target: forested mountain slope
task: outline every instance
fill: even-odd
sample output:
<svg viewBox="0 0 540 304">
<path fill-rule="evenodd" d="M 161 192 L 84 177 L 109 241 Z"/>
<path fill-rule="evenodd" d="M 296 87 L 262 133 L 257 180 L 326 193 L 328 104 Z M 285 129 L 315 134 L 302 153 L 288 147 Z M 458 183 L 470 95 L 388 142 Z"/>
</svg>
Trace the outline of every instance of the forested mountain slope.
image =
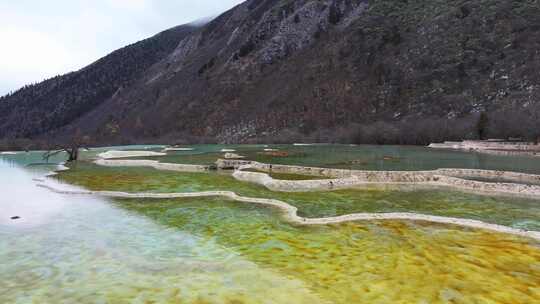
<svg viewBox="0 0 540 304">
<path fill-rule="evenodd" d="M 67 125 L 109 99 L 117 92 L 130 85 L 135 80 L 141 77 L 148 68 L 168 55 L 175 49 L 179 41 L 197 28 L 187 25 L 172 28 L 157 35 L 118 50 L 79 71 L 55 77 L 34 85 L 29 85 L 0 99 L 0 137 L 33 137 Z"/>
<path fill-rule="evenodd" d="M 101 61 L 80 72 L 60 77 L 22 90 L 1 100 L 0 137 L 67 137 L 76 131 L 99 143 L 150 141 L 201 141 L 238 142 L 303 140 L 421 144 L 437 140 L 477 137 L 479 113 L 484 113 L 485 134 L 494 137 L 519 136 L 532 138 L 538 136 L 540 115 L 540 5 L 538 1 L 483 0 L 479 1 L 455 0 L 250 0 L 236 7 L 198 29 L 179 28 L 181 32 L 171 36 L 158 51 L 136 51 L 141 45 L 130 46 L 149 64 L 136 65 L 140 60 L 127 60 L 130 56 L 105 57 L 117 69 L 97 68 Z M 108 75 L 105 71 L 123 70 L 103 80 L 88 75 Z M 95 74 L 86 72 L 94 66 Z"/>
</svg>

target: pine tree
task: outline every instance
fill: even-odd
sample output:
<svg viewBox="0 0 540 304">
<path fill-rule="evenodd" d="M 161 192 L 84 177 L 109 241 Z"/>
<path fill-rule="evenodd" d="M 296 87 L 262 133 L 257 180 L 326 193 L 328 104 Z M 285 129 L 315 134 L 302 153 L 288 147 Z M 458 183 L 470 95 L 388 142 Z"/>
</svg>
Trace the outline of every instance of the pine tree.
<svg viewBox="0 0 540 304">
<path fill-rule="evenodd" d="M 478 136 L 480 140 L 485 140 L 488 132 L 488 125 L 489 121 L 488 116 L 486 112 L 482 112 L 480 115 L 480 116 L 477 123 L 477 130 Z"/>
</svg>

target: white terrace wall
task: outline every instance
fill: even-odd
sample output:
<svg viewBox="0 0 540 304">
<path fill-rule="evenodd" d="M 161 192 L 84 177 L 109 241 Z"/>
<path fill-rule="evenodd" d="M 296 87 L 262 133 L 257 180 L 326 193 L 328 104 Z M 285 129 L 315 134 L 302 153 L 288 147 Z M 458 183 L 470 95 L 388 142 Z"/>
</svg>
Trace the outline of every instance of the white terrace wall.
<svg viewBox="0 0 540 304">
<path fill-rule="evenodd" d="M 308 167 L 264 164 L 256 162 L 227 160 L 223 161 L 219 160 L 217 164 L 218 168 L 252 168 L 265 172 L 272 172 L 330 177 L 334 179 L 312 180 L 277 180 L 264 173 L 249 172 L 237 170 L 233 175 L 236 179 L 247 182 L 252 182 L 266 187 L 271 190 L 289 192 L 345 189 L 372 183 L 389 184 L 421 184 L 445 186 L 476 192 L 488 193 L 511 194 L 533 197 L 540 197 L 540 185 L 505 183 L 483 182 L 459 178 L 466 177 L 500 178 L 522 182 L 535 183 L 540 183 L 540 176 L 536 175 L 499 171 L 464 169 L 442 169 L 430 171 L 369 171 L 334 169 Z"/>
<path fill-rule="evenodd" d="M 497 179 L 501 179 L 523 183 L 540 184 L 540 175 L 528 174 L 524 173 L 503 171 L 491 170 L 469 169 L 436 169 L 437 174 L 454 177 L 463 178 L 476 178 Z"/>
<path fill-rule="evenodd" d="M 540 151 L 540 144 L 535 144 L 531 142 L 516 142 L 494 141 L 466 140 L 462 142 L 457 142 L 449 141 L 442 143 L 434 143 L 429 145 L 430 148 L 462 149 L 471 150 L 501 150 L 524 151 Z"/>
<path fill-rule="evenodd" d="M 374 182 L 387 183 L 428 182 L 437 180 L 437 172 L 431 171 L 369 171 L 325 168 L 309 167 L 285 165 L 267 164 L 251 161 L 223 160 L 218 160 L 217 164 L 218 168 L 235 169 L 245 166 L 264 172 L 270 173 L 270 172 L 311 176 L 318 176 L 338 179 L 352 177 L 356 177 L 366 182 Z"/>
</svg>

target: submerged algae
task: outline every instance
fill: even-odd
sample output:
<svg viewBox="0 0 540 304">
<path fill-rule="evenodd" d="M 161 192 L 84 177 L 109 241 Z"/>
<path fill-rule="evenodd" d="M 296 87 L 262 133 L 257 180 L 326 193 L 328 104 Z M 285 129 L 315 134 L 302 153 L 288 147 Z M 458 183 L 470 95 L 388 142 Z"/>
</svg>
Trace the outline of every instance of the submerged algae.
<svg viewBox="0 0 540 304">
<path fill-rule="evenodd" d="M 38 301 L 92 303 L 99 302 L 127 303 L 136 302 L 186 303 L 291 303 L 342 303 L 534 303 L 540 301 L 540 245 L 536 242 L 514 236 L 455 226 L 406 221 L 371 221 L 309 227 L 298 227 L 285 223 L 275 210 L 255 205 L 236 203 L 219 198 L 191 199 L 123 199 L 114 201 L 117 208 L 95 202 L 78 204 L 70 209 L 78 214 L 74 220 L 68 211 L 55 219 L 55 229 L 41 227 L 32 233 L 3 231 L 0 256 L 15 262 L 0 266 L 0 282 L 25 285 L 0 285 L 0 298 Z M 174 192 L 212 190 L 231 190 L 246 195 L 274 198 L 283 195 L 283 200 L 300 207 L 303 212 L 324 215 L 341 212 L 350 213 L 351 208 L 367 209 L 402 208 L 426 208 L 445 213 L 448 206 L 438 207 L 428 200 L 440 201 L 442 195 L 449 198 L 443 205 L 459 202 L 456 196 L 463 195 L 464 204 L 475 214 L 500 220 L 513 216 L 502 207 L 515 208 L 519 219 L 529 210 L 532 222 L 538 221 L 535 202 L 505 198 L 489 198 L 484 207 L 476 205 L 481 197 L 458 193 L 430 190 L 435 193 L 418 200 L 418 191 L 355 190 L 305 193 L 274 193 L 257 186 L 238 182 L 228 175 L 167 172 L 141 168 L 104 168 L 79 162 L 72 170 L 61 173 L 59 179 L 99 190 Z M 96 206 L 101 206 L 106 213 L 88 211 Z M 461 205 L 455 212 L 463 212 Z"/>
<path fill-rule="evenodd" d="M 498 303 L 532 303 L 540 300 L 540 294 L 537 289 L 540 283 L 540 249 L 537 244 L 513 236 L 476 230 L 462 229 L 456 226 L 402 221 L 379 221 L 311 227 L 296 227 L 282 222 L 273 210 L 249 205 L 244 205 L 217 198 L 166 200 L 124 199 L 116 200 L 117 205 L 137 214 L 145 215 L 162 224 L 188 231 L 200 237 L 217 242 L 262 267 L 303 282 L 320 297 L 334 303 L 472 303 L 479 301 Z"/>
<path fill-rule="evenodd" d="M 237 181 L 226 173 L 184 173 L 161 171 L 143 168 L 106 168 L 87 163 L 77 163 L 71 170 L 63 172 L 58 176 L 61 180 L 94 190 L 104 190 L 134 192 L 181 192 L 220 191 L 233 191 L 240 195 L 253 197 L 277 199 L 298 207 L 300 216 L 309 217 L 327 217 L 355 213 L 412 212 L 433 215 L 474 219 L 515 228 L 540 231 L 540 203 L 536 200 L 501 196 L 493 197 L 439 189 L 427 189 L 423 187 L 407 187 L 408 190 L 398 190 L 391 188 L 356 189 L 322 192 L 285 193 L 273 192 L 263 187 L 247 183 Z"/>
<path fill-rule="evenodd" d="M 257 264 L 242 257 L 232 250 L 213 241 L 176 228 L 167 228 L 143 217 L 112 206 L 100 199 L 88 197 L 70 198 L 70 203 L 65 205 L 60 215 L 48 222 L 32 228 L 20 229 L 0 225 L 0 303 L 7 303 L 160 303 L 267 303 L 267 299 L 272 298 L 275 303 L 288 303 L 291 296 L 298 303 L 324 303 L 300 280 L 286 277 L 272 270 L 261 268 Z"/>
</svg>

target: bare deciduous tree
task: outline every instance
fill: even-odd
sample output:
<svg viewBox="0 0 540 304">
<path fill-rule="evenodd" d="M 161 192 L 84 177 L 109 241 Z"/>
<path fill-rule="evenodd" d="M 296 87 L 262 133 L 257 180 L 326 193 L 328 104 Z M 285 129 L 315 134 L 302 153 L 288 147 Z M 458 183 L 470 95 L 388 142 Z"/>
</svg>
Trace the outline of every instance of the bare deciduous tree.
<svg viewBox="0 0 540 304">
<path fill-rule="evenodd" d="M 83 136 L 80 134 L 80 130 L 77 130 L 71 140 L 65 144 L 59 145 L 54 145 L 54 147 L 49 147 L 47 151 L 42 156 L 44 160 L 48 162 L 50 157 L 57 155 L 61 153 L 66 153 L 68 156 L 67 162 L 72 162 L 78 160 L 79 154 L 80 149 L 88 149 L 86 146 L 90 141 L 88 136 Z"/>
</svg>

